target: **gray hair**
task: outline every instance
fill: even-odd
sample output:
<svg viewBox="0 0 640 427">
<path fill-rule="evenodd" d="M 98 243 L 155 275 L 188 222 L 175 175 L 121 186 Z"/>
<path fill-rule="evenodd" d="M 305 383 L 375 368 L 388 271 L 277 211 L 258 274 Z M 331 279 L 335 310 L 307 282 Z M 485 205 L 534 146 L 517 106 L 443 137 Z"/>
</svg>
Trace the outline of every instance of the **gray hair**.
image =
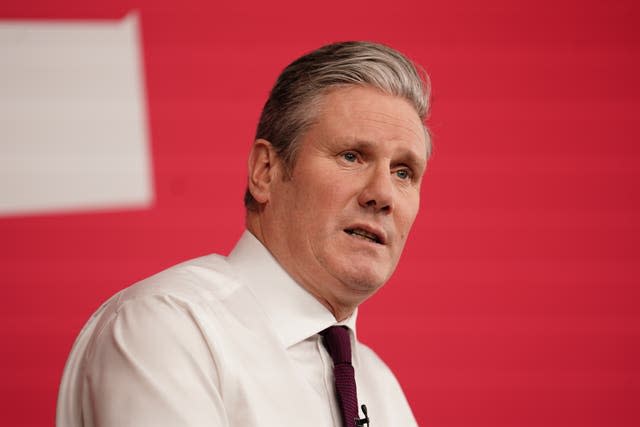
<svg viewBox="0 0 640 427">
<path fill-rule="evenodd" d="M 293 168 L 300 137 L 313 125 L 319 110 L 318 106 L 322 96 L 330 90 L 340 86 L 353 85 L 368 86 L 378 89 L 384 93 L 400 97 L 408 101 L 413 107 L 422 121 L 426 119 L 429 107 L 430 86 L 427 74 L 399 52 L 387 46 L 375 43 L 359 41 L 347 41 L 324 46 L 299 58 L 286 67 L 278 78 L 265 104 L 257 127 L 256 138 L 269 141 L 289 172 Z M 248 210 L 257 210 L 258 204 L 247 188 L 245 193 L 244 204 Z M 429 155 L 431 150 L 430 141 L 427 150 Z"/>
</svg>

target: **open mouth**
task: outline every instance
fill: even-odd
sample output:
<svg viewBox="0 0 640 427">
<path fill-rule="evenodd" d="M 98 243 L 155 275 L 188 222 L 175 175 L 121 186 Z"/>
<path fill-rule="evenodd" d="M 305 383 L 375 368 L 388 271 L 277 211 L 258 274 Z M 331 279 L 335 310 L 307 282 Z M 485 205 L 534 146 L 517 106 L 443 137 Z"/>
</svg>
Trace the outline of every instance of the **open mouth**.
<svg viewBox="0 0 640 427">
<path fill-rule="evenodd" d="M 375 234 L 359 228 L 355 228 L 353 229 L 345 229 L 344 231 L 348 234 L 354 237 L 359 238 L 378 244 L 382 244 L 380 237 Z"/>
</svg>

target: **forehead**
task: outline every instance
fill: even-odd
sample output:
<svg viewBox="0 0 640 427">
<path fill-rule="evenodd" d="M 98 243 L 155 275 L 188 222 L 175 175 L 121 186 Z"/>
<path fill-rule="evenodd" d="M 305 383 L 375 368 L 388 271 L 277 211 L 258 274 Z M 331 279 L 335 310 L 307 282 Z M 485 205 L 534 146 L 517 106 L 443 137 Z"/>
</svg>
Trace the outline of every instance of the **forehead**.
<svg viewBox="0 0 640 427">
<path fill-rule="evenodd" d="M 409 149 L 416 152 L 419 157 L 426 158 L 429 151 L 430 142 L 429 137 L 422 122 L 414 108 L 407 100 L 396 96 L 386 94 L 374 88 L 358 86 L 348 86 L 332 90 L 324 95 L 319 105 L 319 113 L 316 120 L 316 125 L 328 138 L 353 139 L 374 143 L 402 142 Z"/>
</svg>

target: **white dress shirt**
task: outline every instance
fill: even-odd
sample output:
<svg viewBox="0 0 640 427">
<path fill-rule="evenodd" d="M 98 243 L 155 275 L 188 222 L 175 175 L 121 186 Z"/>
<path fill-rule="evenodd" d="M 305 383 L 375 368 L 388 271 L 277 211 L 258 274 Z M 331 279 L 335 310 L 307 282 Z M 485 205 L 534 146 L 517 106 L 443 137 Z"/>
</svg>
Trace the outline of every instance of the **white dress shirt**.
<svg viewBox="0 0 640 427">
<path fill-rule="evenodd" d="M 263 245 L 250 232 L 245 232 L 229 257 L 210 255 L 177 265 L 121 291 L 101 306 L 84 327 L 76 341 L 66 365 L 58 398 L 57 427 L 96 426 L 107 427 L 146 426 L 223 426 L 236 427 L 265 426 L 290 427 L 306 425 L 318 427 L 341 427 L 341 420 L 333 383 L 332 361 L 322 344 L 319 332 L 338 323 L 329 311 L 286 273 Z M 367 404 L 371 427 L 413 426 L 417 425 L 399 384 L 387 366 L 367 347 L 356 340 L 355 313 L 342 323 L 350 328 L 359 404 Z"/>
</svg>

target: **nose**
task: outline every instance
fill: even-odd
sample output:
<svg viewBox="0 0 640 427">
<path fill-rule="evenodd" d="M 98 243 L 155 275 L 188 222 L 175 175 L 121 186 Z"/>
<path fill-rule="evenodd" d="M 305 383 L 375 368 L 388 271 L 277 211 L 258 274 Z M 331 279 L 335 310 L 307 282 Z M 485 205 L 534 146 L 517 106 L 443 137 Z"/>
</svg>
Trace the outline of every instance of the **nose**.
<svg viewBox="0 0 640 427">
<path fill-rule="evenodd" d="M 390 170 L 388 166 L 374 168 L 367 177 L 358 198 L 358 203 L 363 207 L 371 209 L 375 212 L 390 213 L 393 209 L 393 194 L 394 190 Z"/>
</svg>

